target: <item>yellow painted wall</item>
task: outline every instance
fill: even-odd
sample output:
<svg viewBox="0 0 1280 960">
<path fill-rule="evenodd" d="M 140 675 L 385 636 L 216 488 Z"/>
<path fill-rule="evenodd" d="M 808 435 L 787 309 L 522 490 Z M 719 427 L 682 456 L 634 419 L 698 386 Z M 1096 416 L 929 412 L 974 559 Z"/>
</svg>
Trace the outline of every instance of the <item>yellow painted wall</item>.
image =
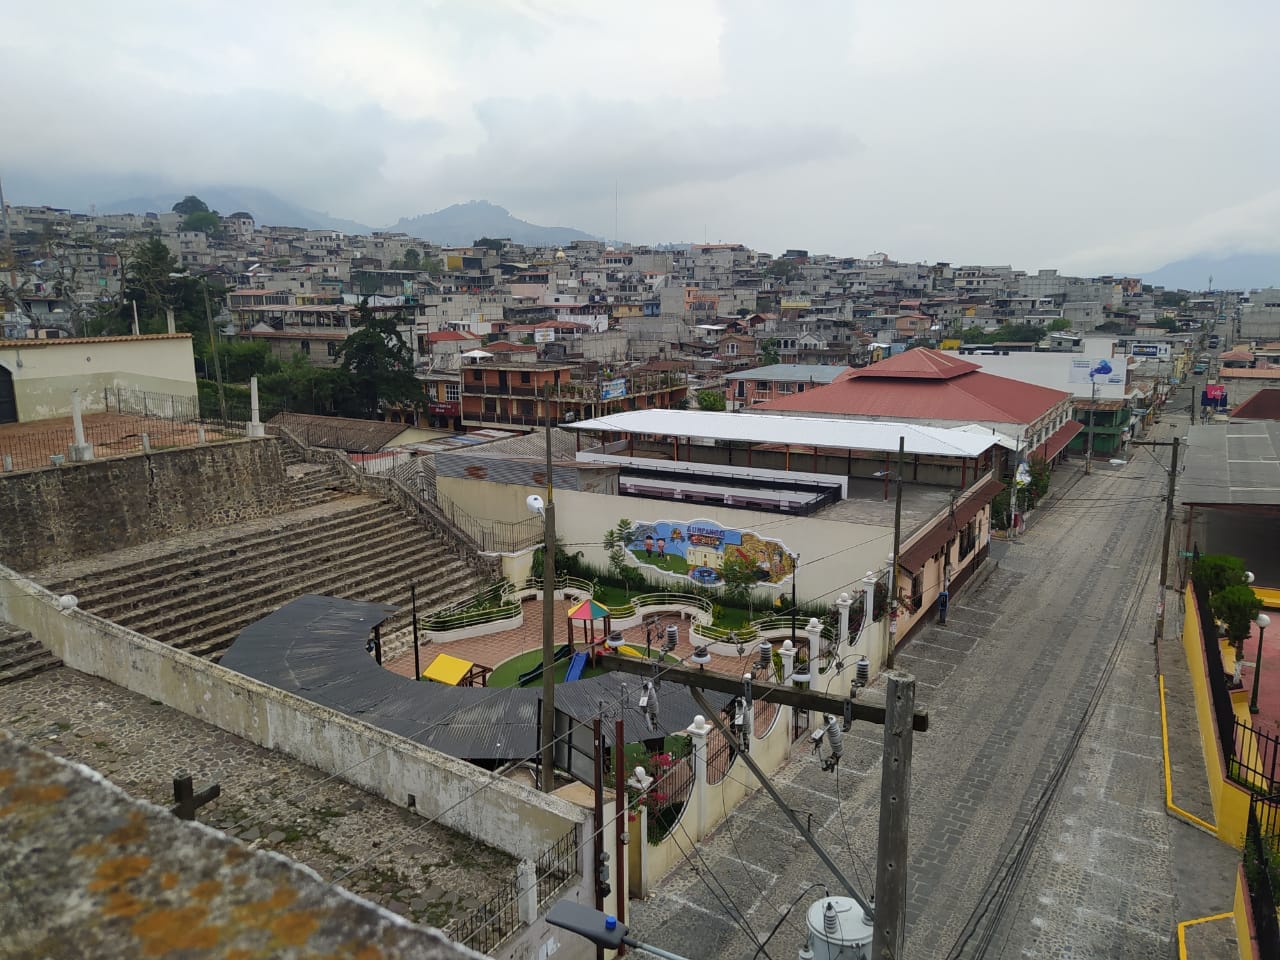
<svg viewBox="0 0 1280 960">
<path fill-rule="evenodd" d="M 1242 865 L 1237 870 L 1233 908 L 1233 918 L 1240 960 L 1255 960 L 1257 953 L 1250 927 L 1248 901 Z"/>
<path fill-rule="evenodd" d="M 1227 779 L 1225 764 L 1216 734 L 1208 684 L 1207 666 L 1201 645 L 1201 625 L 1192 587 L 1187 586 L 1184 599 L 1183 643 L 1191 676 L 1196 712 L 1218 837 L 1238 849 L 1243 848 L 1249 805 L 1249 792 Z"/>
<path fill-rule="evenodd" d="M 70 416 L 72 390 L 79 389 L 85 413 L 103 410 L 103 390 L 143 391 L 194 398 L 197 393 L 191 335 L 183 334 L 116 338 L 56 340 L 0 341 L 0 364 L 12 372 L 20 422 Z"/>
</svg>

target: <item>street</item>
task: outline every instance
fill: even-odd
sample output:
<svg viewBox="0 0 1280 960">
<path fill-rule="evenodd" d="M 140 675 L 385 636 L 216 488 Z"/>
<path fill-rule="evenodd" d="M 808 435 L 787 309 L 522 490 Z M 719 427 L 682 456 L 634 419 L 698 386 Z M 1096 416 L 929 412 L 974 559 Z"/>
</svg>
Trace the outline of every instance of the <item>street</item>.
<svg viewBox="0 0 1280 960">
<path fill-rule="evenodd" d="M 1177 921 L 1228 908 L 1234 852 L 1165 814 L 1153 636 L 1165 484 L 1168 450 L 1147 448 L 1118 469 L 1099 465 L 1040 511 L 1023 537 L 1010 545 L 990 580 L 953 602 L 946 626 L 930 625 L 910 641 L 896 664 L 917 678 L 917 703 L 931 712 L 931 730 L 914 738 L 905 956 L 913 958 L 988 957 L 1167 957 Z M 793 957 L 802 941 L 806 906 L 820 894 L 810 884 L 839 888 L 762 791 L 747 800 L 696 856 L 683 837 L 687 858 L 647 902 L 633 904 L 631 920 L 639 938 L 693 958 Z M 845 738 L 845 757 L 833 776 L 800 752 L 774 783 L 850 876 L 869 895 L 876 853 L 881 730 L 859 724 Z M 1157 440 L 1185 431 L 1186 414 L 1167 415 L 1151 434 Z M 1166 635 L 1176 638 L 1181 622 L 1172 601 Z M 762 951 L 757 951 L 794 899 L 799 901 Z M 746 769 L 736 764 L 730 774 L 749 781 Z"/>
</svg>

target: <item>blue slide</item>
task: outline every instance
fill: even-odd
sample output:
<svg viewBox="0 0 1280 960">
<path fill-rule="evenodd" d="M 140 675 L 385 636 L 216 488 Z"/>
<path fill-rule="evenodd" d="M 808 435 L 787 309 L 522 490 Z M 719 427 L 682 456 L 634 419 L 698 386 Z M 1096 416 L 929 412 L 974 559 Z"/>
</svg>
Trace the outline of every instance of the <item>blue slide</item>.
<svg viewBox="0 0 1280 960">
<path fill-rule="evenodd" d="M 570 662 L 565 678 L 565 682 L 576 681 L 580 679 L 587 661 L 587 654 L 579 652 L 574 654 Z"/>
</svg>

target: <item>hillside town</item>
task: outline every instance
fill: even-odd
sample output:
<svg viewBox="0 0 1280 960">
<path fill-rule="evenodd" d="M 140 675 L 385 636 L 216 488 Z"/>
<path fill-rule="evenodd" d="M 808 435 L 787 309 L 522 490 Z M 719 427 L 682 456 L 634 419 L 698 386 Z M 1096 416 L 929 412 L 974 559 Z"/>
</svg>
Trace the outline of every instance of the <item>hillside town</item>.
<svg viewBox="0 0 1280 960">
<path fill-rule="evenodd" d="M 651 247 L 591 239 L 538 247 L 486 235 L 459 247 L 401 233 L 348 234 L 259 223 L 250 210 L 221 215 L 192 194 L 160 212 L 103 214 L 6 204 L 0 250 L 0 844 L 43 881 L 20 950 L 65 943 L 53 956 L 246 956 L 288 945 L 347 957 L 356 924 L 384 956 L 592 957 L 628 947 L 699 959 L 758 955 L 851 956 L 979 957 L 997 936 L 1029 956 L 1120 956 L 1269 957 L 1280 945 L 1273 888 L 1280 684 L 1263 610 L 1279 606 L 1280 290 L 1171 290 L 1132 276 L 1100 276 L 709 243 Z M 85 879 L 61 868 L 68 856 L 86 859 Z"/>
</svg>

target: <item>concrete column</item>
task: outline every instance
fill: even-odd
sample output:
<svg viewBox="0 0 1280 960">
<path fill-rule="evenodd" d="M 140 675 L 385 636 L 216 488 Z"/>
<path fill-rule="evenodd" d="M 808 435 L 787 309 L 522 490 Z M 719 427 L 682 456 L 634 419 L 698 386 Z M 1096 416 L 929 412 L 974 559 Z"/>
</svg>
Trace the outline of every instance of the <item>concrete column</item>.
<svg viewBox="0 0 1280 960">
<path fill-rule="evenodd" d="M 842 649 L 849 640 L 849 623 L 852 601 L 848 593 L 842 592 L 836 600 L 839 618 L 838 644 Z"/>
<path fill-rule="evenodd" d="M 746 741 L 748 745 L 755 739 L 754 714 L 754 694 L 753 699 L 744 705 L 743 718 L 743 726 L 746 736 Z M 754 679 L 753 674 L 749 672 L 744 674 L 744 681 L 749 681 Z"/>
<path fill-rule="evenodd" d="M 171 306 L 166 306 L 165 309 L 167 321 L 167 332 L 171 335 L 176 333 L 175 315 L 174 310 Z"/>
<path fill-rule="evenodd" d="M 804 628 L 808 639 L 809 669 L 811 678 L 810 683 L 810 689 L 817 689 L 818 671 L 820 653 L 821 631 L 821 622 L 816 618 L 811 618 L 809 622 Z"/>
<path fill-rule="evenodd" d="M 141 436 L 142 451 L 146 454 L 151 454 L 151 449 L 150 438 L 148 434 L 144 432 Z"/>
<path fill-rule="evenodd" d="M 86 440 L 83 424 L 81 400 L 78 389 L 72 389 L 72 411 L 74 442 L 68 447 L 68 456 L 71 461 L 82 462 L 93 459 L 93 447 Z"/>
<path fill-rule="evenodd" d="M 265 426 L 259 422 L 259 414 L 258 386 L 257 377 L 252 376 L 250 382 L 251 404 L 251 418 L 246 427 L 246 436 L 251 437 L 265 437 Z"/>
<path fill-rule="evenodd" d="M 519 862 L 516 869 L 517 885 L 518 896 L 517 901 L 519 919 L 522 923 L 531 924 L 538 918 L 538 891 L 536 869 L 533 862 L 527 859 Z"/>
<path fill-rule="evenodd" d="M 863 595 L 863 623 L 858 642 L 854 647 L 855 651 L 872 659 L 871 655 L 874 651 L 868 639 L 875 636 L 874 617 L 876 576 L 873 571 L 868 571 L 861 580 L 861 584 Z M 878 672 L 879 664 L 873 662 L 873 669 Z"/>
<path fill-rule="evenodd" d="M 781 646 L 779 651 L 782 662 L 782 676 L 781 681 L 783 684 L 794 685 L 792 678 L 794 670 L 795 648 L 790 639 L 786 639 Z"/>
<path fill-rule="evenodd" d="M 708 786 L 707 779 L 707 738 L 713 727 L 700 713 L 686 731 L 692 738 L 694 769 L 694 778 L 691 798 L 694 815 L 694 840 L 701 840 L 707 833 L 708 804 L 707 799 Z"/>
</svg>

